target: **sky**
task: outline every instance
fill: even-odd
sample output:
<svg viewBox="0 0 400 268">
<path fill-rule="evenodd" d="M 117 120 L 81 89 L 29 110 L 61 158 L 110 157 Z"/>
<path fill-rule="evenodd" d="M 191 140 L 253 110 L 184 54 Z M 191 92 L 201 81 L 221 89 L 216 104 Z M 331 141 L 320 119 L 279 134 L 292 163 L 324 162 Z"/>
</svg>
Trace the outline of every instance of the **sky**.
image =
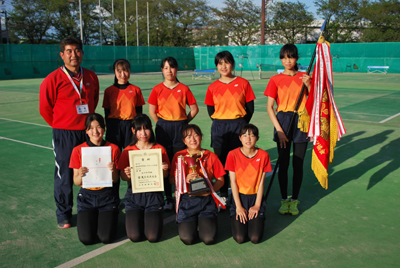
<svg viewBox="0 0 400 268">
<path fill-rule="evenodd" d="M 316 12 L 316 8 L 314 3 L 314 0 L 298 0 L 302 3 L 306 4 L 307 8 L 308 6 L 307 10 L 311 11 L 317 19 L 321 19 L 317 16 Z M 220 8 L 224 7 L 224 0 L 207 0 L 210 6 L 217 7 L 215 8 Z M 253 3 L 259 6 L 261 6 L 262 0 L 251 0 Z M 284 1 L 291 2 L 297 2 L 297 0 L 286 0 Z"/>
</svg>

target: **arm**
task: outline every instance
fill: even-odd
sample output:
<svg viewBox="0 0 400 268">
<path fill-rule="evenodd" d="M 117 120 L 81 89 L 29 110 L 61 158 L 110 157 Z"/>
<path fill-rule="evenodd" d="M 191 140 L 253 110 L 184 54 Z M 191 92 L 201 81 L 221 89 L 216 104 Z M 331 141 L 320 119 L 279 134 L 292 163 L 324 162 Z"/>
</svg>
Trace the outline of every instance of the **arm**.
<svg viewBox="0 0 400 268">
<path fill-rule="evenodd" d="M 217 191 L 224 185 L 224 176 L 222 176 L 218 178 L 217 177 L 215 183 L 213 185 L 214 190 Z"/>
<path fill-rule="evenodd" d="M 115 183 L 119 181 L 119 170 L 115 168 L 115 166 L 113 162 L 109 162 L 107 165 L 107 166 L 112 173 L 112 182 Z"/>
<path fill-rule="evenodd" d="M 248 124 L 249 122 L 250 124 L 250 121 L 254 112 L 254 100 L 253 100 L 249 102 L 246 102 L 245 106 L 246 114 L 244 117 L 244 118 Z"/>
<path fill-rule="evenodd" d="M 284 132 L 277 119 L 275 112 L 273 108 L 274 107 L 275 99 L 271 97 L 268 97 L 267 107 L 267 111 L 271 121 L 273 124 L 278 134 L 279 141 L 281 149 L 282 148 L 286 148 L 286 142 L 288 142 L 289 141 L 286 136 Z"/>
<path fill-rule="evenodd" d="M 137 114 L 142 114 L 143 112 L 143 106 L 139 106 L 135 107 L 136 114 L 139 115 Z"/>
<path fill-rule="evenodd" d="M 214 114 L 215 110 L 215 107 L 210 105 L 207 105 L 207 110 L 210 118 L 213 120 L 214 119 L 210 117 Z"/>
<path fill-rule="evenodd" d="M 304 74 L 303 77 L 302 81 L 305 85 L 307 89 L 306 93 L 308 96 L 309 89 L 310 91 L 311 83 L 311 76 L 310 76 L 306 74 Z"/>
<path fill-rule="evenodd" d="M 55 86 L 50 83 L 50 79 L 46 78 L 42 83 L 40 86 L 39 99 L 39 109 L 40 113 L 43 118 L 47 123 L 50 126 L 52 126 L 53 120 L 53 109 L 55 101 L 56 91 L 54 88 Z M 53 80 L 55 79 L 54 77 Z"/>
<path fill-rule="evenodd" d="M 156 106 L 151 104 L 149 104 L 149 114 L 151 118 L 152 118 L 155 123 L 159 122 L 158 121 L 158 117 L 156 111 Z"/>
<path fill-rule="evenodd" d="M 128 167 L 124 168 L 124 170 L 121 170 L 121 179 L 124 181 L 129 181 L 131 178 L 131 170 L 130 166 L 126 166 Z"/>
<path fill-rule="evenodd" d="M 105 118 L 106 124 L 107 126 L 108 121 L 108 117 L 110 113 L 110 109 L 108 108 L 104 108 Z"/>
<path fill-rule="evenodd" d="M 231 171 L 229 171 L 231 183 L 232 195 L 234 199 L 236 207 L 236 220 L 240 220 L 241 223 L 245 224 L 247 220 L 247 211 L 243 207 L 240 200 L 238 188 L 236 181 L 236 173 Z"/>
<path fill-rule="evenodd" d="M 195 103 L 189 106 L 190 107 L 190 111 L 187 116 L 187 121 L 189 122 L 194 119 L 194 118 L 197 114 L 199 111 L 199 109 L 197 103 Z"/>
<path fill-rule="evenodd" d="M 169 180 L 170 184 L 174 185 L 175 183 L 175 176 L 173 175 L 169 175 Z"/>
<path fill-rule="evenodd" d="M 169 169 L 168 164 L 169 163 L 163 162 L 162 161 L 163 176 L 165 178 L 167 178 L 169 176 L 168 173 L 168 167 Z"/>
<path fill-rule="evenodd" d="M 258 189 L 256 201 L 254 206 L 249 209 L 249 220 L 250 220 L 257 217 L 260 209 L 264 191 L 264 185 L 265 177 L 266 173 L 264 172 L 263 171 L 259 187 Z"/>
</svg>

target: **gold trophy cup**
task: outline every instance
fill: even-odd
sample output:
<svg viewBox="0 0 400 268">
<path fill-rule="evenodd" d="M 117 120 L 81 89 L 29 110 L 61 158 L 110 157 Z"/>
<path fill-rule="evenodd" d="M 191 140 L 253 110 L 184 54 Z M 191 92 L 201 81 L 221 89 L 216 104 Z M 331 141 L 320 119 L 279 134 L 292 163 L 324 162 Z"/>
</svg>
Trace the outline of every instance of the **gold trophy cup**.
<svg viewBox="0 0 400 268">
<path fill-rule="evenodd" d="M 190 188 L 190 193 L 193 194 L 197 193 L 210 191 L 210 189 L 207 183 L 204 178 L 197 175 L 197 177 L 196 178 L 191 180 L 189 184 Z M 192 173 L 196 173 L 197 161 L 201 161 L 200 160 L 199 158 L 203 155 L 194 154 L 192 155 L 183 156 L 184 161 L 192 171 Z"/>
</svg>

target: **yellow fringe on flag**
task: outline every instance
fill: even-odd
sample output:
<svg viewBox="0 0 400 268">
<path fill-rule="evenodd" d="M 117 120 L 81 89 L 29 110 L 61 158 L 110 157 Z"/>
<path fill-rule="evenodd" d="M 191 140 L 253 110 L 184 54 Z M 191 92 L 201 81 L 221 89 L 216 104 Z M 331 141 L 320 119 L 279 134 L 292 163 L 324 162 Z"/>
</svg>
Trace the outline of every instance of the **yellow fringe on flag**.
<svg viewBox="0 0 400 268">
<path fill-rule="evenodd" d="M 306 107 L 304 107 L 303 111 L 299 112 L 298 111 L 299 116 L 298 123 L 298 128 L 303 132 L 308 133 L 310 122 L 310 117 L 307 111 Z"/>
<path fill-rule="evenodd" d="M 325 168 L 319 160 L 313 149 L 312 156 L 312 160 L 311 167 L 316 177 L 320 183 L 320 184 L 324 189 L 328 189 L 328 173 L 326 168 L 325 170 Z"/>
<path fill-rule="evenodd" d="M 330 115 L 330 147 L 328 164 L 332 164 L 334 156 L 334 149 L 336 146 L 336 145 L 338 138 L 338 133 L 337 129 L 338 129 L 337 123 L 333 110 L 332 106 L 331 108 Z"/>
</svg>

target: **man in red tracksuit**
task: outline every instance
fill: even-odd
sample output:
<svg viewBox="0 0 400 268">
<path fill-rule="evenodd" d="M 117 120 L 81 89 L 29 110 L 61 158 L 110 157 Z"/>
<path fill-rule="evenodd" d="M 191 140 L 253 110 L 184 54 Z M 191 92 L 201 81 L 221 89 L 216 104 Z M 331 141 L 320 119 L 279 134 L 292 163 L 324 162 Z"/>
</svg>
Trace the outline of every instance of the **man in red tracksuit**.
<svg viewBox="0 0 400 268">
<path fill-rule="evenodd" d="M 39 106 L 40 113 L 43 118 L 53 129 L 53 144 L 55 160 L 54 195 L 57 208 L 56 213 L 59 228 L 67 228 L 71 227 L 71 223 L 73 200 L 73 194 L 72 190 L 73 182 L 73 171 L 69 167 L 71 153 L 73 148 L 86 141 L 85 126 L 85 120 L 87 115 L 94 112 L 98 103 L 99 97 L 99 82 L 95 73 L 87 69 L 80 67 L 83 58 L 82 41 L 72 36 L 68 36 L 61 41 L 60 46 L 61 51 L 59 56 L 64 60 L 64 65 L 51 73 L 45 78 L 40 87 Z"/>
</svg>

